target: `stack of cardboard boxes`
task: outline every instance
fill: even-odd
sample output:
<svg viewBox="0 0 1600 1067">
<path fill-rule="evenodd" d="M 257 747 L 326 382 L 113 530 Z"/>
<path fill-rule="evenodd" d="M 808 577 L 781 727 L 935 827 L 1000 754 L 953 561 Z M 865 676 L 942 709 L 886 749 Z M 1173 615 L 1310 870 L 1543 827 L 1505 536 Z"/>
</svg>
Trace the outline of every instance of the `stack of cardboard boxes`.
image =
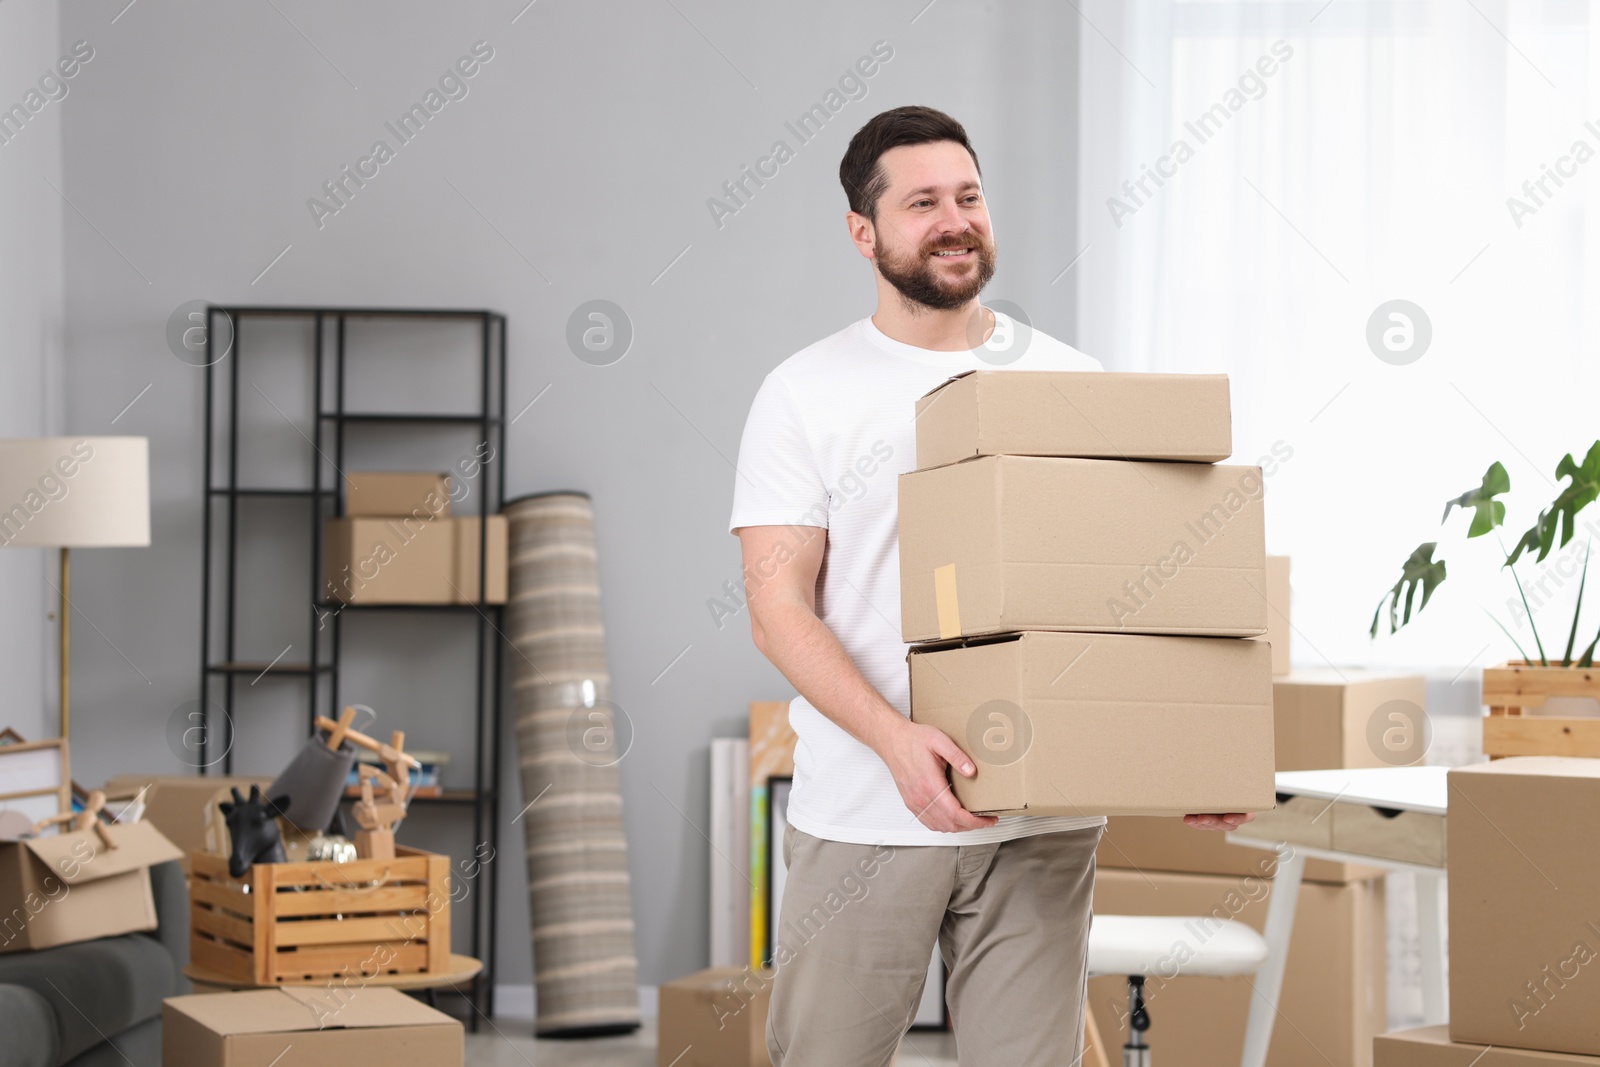
<svg viewBox="0 0 1600 1067">
<path fill-rule="evenodd" d="M 367 472 L 351 472 L 346 476 L 345 515 L 328 520 L 325 541 L 325 599 L 350 604 L 438 604 L 479 602 L 480 541 L 487 544 L 484 603 L 505 604 L 507 585 L 507 519 L 502 515 L 489 515 L 486 536 L 480 532 L 479 516 L 451 517 L 450 476 L 432 472 Z"/>
<path fill-rule="evenodd" d="M 1381 868 L 1310 858 L 1306 862 L 1269 1062 L 1278 1065 L 1369 1065 L 1373 1038 L 1386 1028 L 1387 973 L 1385 891 Z M 1425 704 L 1425 682 L 1421 675 L 1350 669 L 1291 669 L 1289 558 L 1267 557 L 1268 639 L 1272 647 L 1275 762 L 1278 770 L 1367 767 L 1399 762 L 1404 754 L 1383 743 L 1385 732 L 1412 725 Z M 1274 853 L 1227 842 L 1222 834 L 1197 832 L 1175 820 L 1113 816 L 1099 850 L 1095 908 L 1102 913 L 1207 914 L 1240 919 L 1260 931 L 1264 926 L 1276 863 Z M 1153 1022 L 1150 1039 L 1158 1048 L 1176 1040 L 1190 1051 L 1190 1063 L 1222 1066 L 1238 1062 L 1252 994 L 1246 979 L 1147 984 Z M 1091 980 L 1089 1002 L 1107 1042 L 1125 1031 L 1125 991 L 1116 979 Z"/>
<path fill-rule="evenodd" d="M 911 641 L 912 719 L 941 726 L 976 758 L 978 776 L 952 779 L 957 799 L 974 812 L 1111 815 L 1099 854 L 1094 909 L 1101 914 L 1212 915 L 1264 927 L 1275 854 L 1226 843 L 1222 833 L 1188 827 L 1174 814 L 1271 809 L 1273 770 L 1376 765 L 1367 732 L 1376 710 L 1394 699 L 1423 704 L 1422 678 L 1366 672 L 1290 672 L 1288 558 L 1265 556 L 1261 468 L 1217 464 L 1232 453 L 1227 383 L 1222 376 L 978 372 L 955 377 L 918 402 L 918 471 L 902 476 L 900 520 L 904 640 Z M 1276 1065 L 1366 1065 L 1385 1020 L 1385 930 L 1381 871 L 1315 860 L 1307 864 L 1280 1007 L 1294 1025 L 1277 1025 L 1268 1061 Z M 1175 1049 L 1190 1067 L 1238 1063 L 1251 995 L 1247 978 L 1147 981 L 1151 1047 Z M 1100 1033 L 1113 1048 L 1126 1038 L 1126 982 L 1110 976 L 1091 981 L 1090 1002 Z"/>
<path fill-rule="evenodd" d="M 1371 1062 L 1372 1039 L 1387 1028 L 1387 975 L 1385 889 L 1380 868 L 1307 858 L 1268 1062 L 1286 1067 L 1364 1067 Z M 1217 914 L 1263 929 L 1276 861 L 1273 852 L 1228 843 L 1220 833 L 1200 833 L 1173 820 L 1112 816 L 1098 853 L 1096 910 L 1105 913 Z M 1381 742 L 1385 731 L 1414 722 L 1406 713 L 1424 708 L 1426 684 L 1420 675 L 1330 668 L 1286 670 L 1272 679 L 1276 765 L 1279 770 L 1382 766 L 1399 758 Z M 1238 1063 L 1252 993 L 1245 978 L 1171 983 L 1151 993 L 1151 1043 L 1157 1048 L 1178 1039 L 1191 1053 L 1188 1063 L 1223 1066 Z M 1105 977 L 1091 981 L 1090 1002 L 1107 1042 L 1123 1026 L 1125 995 L 1119 981 Z M 1288 644 L 1287 558 L 1268 558 L 1283 578 L 1268 585 L 1275 627 L 1284 630 L 1284 640 L 1269 634 L 1275 650 Z"/>
<path fill-rule="evenodd" d="M 948 380 L 916 403 L 918 469 L 899 478 L 899 522 L 903 639 L 910 644 L 911 718 L 943 729 L 975 759 L 977 775 L 953 778 L 955 796 L 968 810 L 988 814 L 1081 815 L 1260 811 L 1274 805 L 1271 649 L 1258 637 L 1268 630 L 1261 468 L 1221 464 L 1231 453 L 1231 418 L 1226 376 L 973 370 Z"/>
<path fill-rule="evenodd" d="M 1448 874 L 1449 1024 L 1381 1036 L 1374 1043 L 1374 1067 L 1600 1067 L 1600 759 L 1531 756 L 1499 759 L 1449 771 L 1446 861 Z"/>
<path fill-rule="evenodd" d="M 1380 868 L 1308 858 L 1297 904 L 1288 960 L 1267 1062 L 1285 1067 L 1370 1065 L 1372 1039 L 1386 1029 L 1386 926 L 1384 882 Z M 1107 913 L 1209 914 L 1240 919 L 1260 931 L 1264 926 L 1277 859 L 1272 852 L 1228 843 L 1221 834 L 1197 832 L 1168 820 L 1112 817 L 1098 854 L 1096 911 Z M 1301 669 L 1273 679 L 1277 768 L 1287 770 L 1382 765 L 1366 737 L 1372 721 L 1396 700 L 1421 708 L 1425 681 L 1418 675 Z M 1172 982 L 1148 991 L 1152 1015 L 1151 1042 L 1157 1049 L 1178 1041 L 1187 1049 L 1186 1063 L 1230 1066 L 1240 1061 L 1245 1023 L 1253 995 L 1246 978 Z M 1116 979 L 1093 979 L 1089 999 L 1107 1042 L 1122 1028 L 1125 995 Z"/>
</svg>

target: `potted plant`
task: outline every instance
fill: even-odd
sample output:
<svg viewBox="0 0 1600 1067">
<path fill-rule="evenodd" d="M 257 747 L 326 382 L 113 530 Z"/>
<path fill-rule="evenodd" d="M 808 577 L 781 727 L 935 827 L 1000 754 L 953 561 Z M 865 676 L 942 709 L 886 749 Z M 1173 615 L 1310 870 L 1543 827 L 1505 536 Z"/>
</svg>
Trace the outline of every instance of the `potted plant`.
<svg viewBox="0 0 1600 1067">
<path fill-rule="evenodd" d="M 1507 554 L 1502 567 L 1510 569 L 1532 631 L 1538 658 L 1530 657 L 1511 631 L 1495 619 L 1522 657 L 1483 670 L 1483 701 L 1491 709 L 1483 724 L 1483 751 L 1492 757 L 1515 755 L 1557 755 L 1600 756 L 1600 716 L 1555 714 L 1578 706 L 1595 707 L 1600 700 L 1600 672 L 1593 664 L 1600 633 L 1581 650 L 1577 644 L 1591 538 L 1587 539 L 1576 603 L 1563 652 L 1557 662 L 1547 654 L 1515 564 L 1520 558 L 1537 550 L 1536 562 L 1543 562 L 1552 550 L 1566 547 L 1576 533 L 1578 515 L 1600 496 L 1600 443 L 1597 439 L 1580 465 L 1569 452 L 1558 464 L 1555 476 L 1566 483 Z M 1376 639 L 1386 603 L 1391 634 L 1411 621 L 1416 593 L 1422 591 L 1418 615 L 1447 575 L 1445 559 L 1434 559 L 1437 541 L 1420 544 L 1403 564 L 1401 578 L 1381 597 L 1368 634 Z M 1510 491 L 1510 477 L 1501 463 L 1495 462 L 1486 471 L 1479 486 L 1446 501 L 1442 524 L 1456 507 L 1473 512 L 1467 538 L 1488 534 L 1503 526 L 1507 506 L 1496 498 Z M 1537 709 L 1541 714 L 1523 715 L 1526 709 Z"/>
</svg>

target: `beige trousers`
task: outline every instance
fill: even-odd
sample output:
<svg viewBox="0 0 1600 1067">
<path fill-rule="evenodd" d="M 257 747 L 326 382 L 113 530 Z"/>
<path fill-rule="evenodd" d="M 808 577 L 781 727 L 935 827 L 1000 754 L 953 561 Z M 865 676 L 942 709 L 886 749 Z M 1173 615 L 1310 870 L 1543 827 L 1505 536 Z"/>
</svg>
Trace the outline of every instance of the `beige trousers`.
<svg viewBox="0 0 1600 1067">
<path fill-rule="evenodd" d="M 887 1067 L 910 1024 L 923 990 L 935 942 L 948 971 L 946 1000 L 961 1067 L 1076 1067 L 1082 1057 L 1087 955 L 1096 849 L 1104 827 L 1040 834 L 991 844 L 914 846 L 860 845 L 821 839 L 787 826 L 782 845 L 788 875 L 773 940 L 774 982 L 770 996 L 766 1041 L 774 1067 Z M 921 1059 L 910 1054 L 918 1037 L 908 1035 L 908 1062 Z"/>
</svg>

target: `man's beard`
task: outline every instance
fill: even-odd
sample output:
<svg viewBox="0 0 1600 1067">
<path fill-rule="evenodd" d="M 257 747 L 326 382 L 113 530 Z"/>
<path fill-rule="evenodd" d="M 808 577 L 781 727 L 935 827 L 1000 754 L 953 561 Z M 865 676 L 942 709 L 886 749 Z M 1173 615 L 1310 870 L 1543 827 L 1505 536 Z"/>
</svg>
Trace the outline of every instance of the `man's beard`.
<svg viewBox="0 0 1600 1067">
<path fill-rule="evenodd" d="M 941 244 L 909 254 L 890 254 L 884 249 L 880 237 L 875 240 L 874 251 L 879 272 L 907 301 L 937 310 L 948 310 L 961 307 L 977 297 L 996 272 L 996 245 L 975 232 L 961 238 L 944 240 Z M 941 281 L 938 275 L 947 269 L 935 261 L 931 254 L 939 248 L 972 247 L 976 258 L 976 268 Z"/>
</svg>

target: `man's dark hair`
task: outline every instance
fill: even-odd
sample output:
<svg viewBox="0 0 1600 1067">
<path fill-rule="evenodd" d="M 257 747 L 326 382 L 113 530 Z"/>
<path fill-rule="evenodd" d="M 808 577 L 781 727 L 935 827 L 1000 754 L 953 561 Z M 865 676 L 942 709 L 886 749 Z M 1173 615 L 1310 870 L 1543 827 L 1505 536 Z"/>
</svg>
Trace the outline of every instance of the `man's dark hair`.
<svg viewBox="0 0 1600 1067">
<path fill-rule="evenodd" d="M 888 177 L 879 162 L 883 153 L 895 147 L 942 141 L 953 141 L 967 150 L 981 179 L 981 167 L 962 125 L 952 117 L 938 110 L 921 106 L 905 106 L 883 112 L 869 120 L 853 137 L 840 164 L 840 180 L 846 192 L 850 209 L 875 222 L 878 202 L 888 187 Z"/>
</svg>

